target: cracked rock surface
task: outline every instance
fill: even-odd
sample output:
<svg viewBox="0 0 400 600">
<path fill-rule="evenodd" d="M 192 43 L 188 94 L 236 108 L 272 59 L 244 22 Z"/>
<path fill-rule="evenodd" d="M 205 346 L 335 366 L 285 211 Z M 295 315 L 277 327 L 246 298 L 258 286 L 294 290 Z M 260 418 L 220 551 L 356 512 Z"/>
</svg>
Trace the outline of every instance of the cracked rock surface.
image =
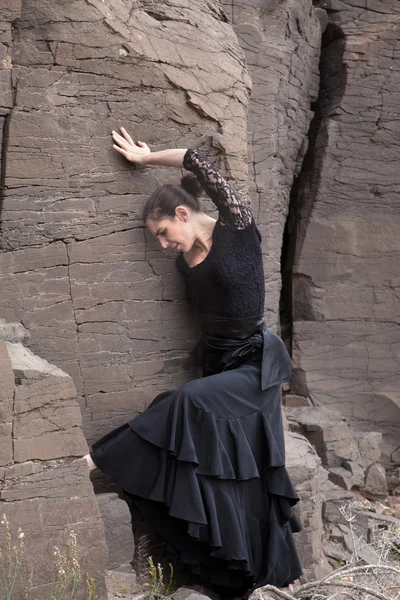
<svg viewBox="0 0 400 600">
<path fill-rule="evenodd" d="M 293 228 L 297 237 L 293 268 L 293 355 L 296 369 L 295 390 L 309 396 L 315 404 L 337 410 L 352 421 L 359 430 L 383 432 L 383 459 L 387 467 L 398 460 L 400 409 L 399 378 L 400 337 L 399 268 L 400 245 L 399 162 L 399 56 L 397 48 L 400 29 L 400 8 L 398 2 L 386 1 L 358 2 L 328 0 L 314 3 L 328 10 L 329 21 L 322 41 L 320 93 L 310 134 L 312 152 L 306 157 L 293 204 Z"/>
<path fill-rule="evenodd" d="M 81 416 L 72 379 L 60 369 L 34 354 L 19 343 L 0 341 L 0 512 L 8 518 L 13 545 L 19 546 L 18 529 L 24 534 L 24 555 L 14 591 L 16 598 L 25 597 L 24 588 L 30 590 L 28 598 L 35 598 L 49 594 L 54 577 L 54 551 L 57 546 L 64 555 L 72 531 L 76 534 L 79 560 L 82 573 L 88 572 L 95 580 L 99 595 L 105 592 L 104 571 L 107 559 L 103 525 L 86 464 L 80 457 L 89 450 L 81 428 Z M 1 546 L 5 549 L 4 522 L 1 526 Z"/>
<path fill-rule="evenodd" d="M 86 451 L 70 374 L 78 394 L 86 438 L 90 442 L 142 411 L 159 392 L 176 387 L 196 374 L 188 355 L 198 336 L 193 313 L 185 302 L 183 284 L 174 266 L 175 255 L 162 252 L 143 227 L 140 211 L 148 194 L 160 184 L 179 181 L 180 171 L 160 168 L 136 169 L 112 152 L 110 132 L 122 125 L 153 148 L 198 146 L 212 158 L 252 206 L 263 235 L 266 281 L 266 319 L 272 330 L 282 330 L 292 346 L 295 371 L 291 397 L 338 410 L 358 428 L 382 434 L 385 463 L 399 458 L 399 329 L 398 274 L 399 245 L 398 160 L 398 44 L 400 20 L 399 2 L 388 0 L 231 0 L 162 0 L 52 0 L 8 0 L 0 6 L 0 105 L 1 183 L 0 318 L 23 326 L 0 325 L 0 333 L 7 342 L 0 351 L 1 385 L 0 462 L 7 474 L 5 492 L 10 503 L 26 489 L 18 479 L 21 467 L 40 501 L 62 506 L 53 496 L 59 485 L 54 461 L 62 461 L 66 481 L 76 484 L 70 463 Z M 304 483 L 305 515 L 318 511 L 317 459 L 292 438 L 290 457 L 307 456 L 309 479 Z M 313 553 L 321 534 L 318 518 L 303 535 L 308 573 L 325 569 Z M 374 466 L 368 482 L 375 489 L 384 474 Z M 28 333 L 34 357 L 20 345 Z M 21 366 L 10 371 L 10 357 Z M 58 366 L 44 367 L 43 358 Z M 285 289 L 281 296 L 281 270 Z"/>
<path fill-rule="evenodd" d="M 273 330 L 279 327 L 280 254 L 293 174 L 298 171 L 307 145 L 306 134 L 312 114 L 308 107 L 317 97 L 320 26 L 309 0 L 291 1 L 284 7 L 274 5 L 265 13 L 263 3 L 224 5 L 209 0 L 190 5 L 186 2 L 112 2 L 88 1 L 43 3 L 36 0 L 26 0 L 16 5 L 3 38 L 4 93 L 1 108 L 4 137 L 3 145 L 2 250 L 0 254 L 1 316 L 8 321 L 20 321 L 30 332 L 30 348 L 74 377 L 89 443 L 142 410 L 157 393 L 178 386 L 195 374 L 188 352 L 198 338 L 193 316 L 184 299 L 183 284 L 174 266 L 174 256 L 162 253 L 141 225 L 141 211 L 145 198 L 159 183 L 177 181 L 180 172 L 169 169 L 134 169 L 111 151 L 110 131 L 123 123 L 139 139 L 144 139 L 154 148 L 197 145 L 214 158 L 227 177 L 235 178 L 238 192 L 251 201 L 264 239 L 267 296 L 266 317 Z M 247 116 L 251 79 L 253 84 L 251 108 Z"/>
<path fill-rule="evenodd" d="M 106 2 L 94 0 L 44 3 L 38 0 L 23 0 L 5 24 L 2 70 L 0 104 L 4 135 L 3 151 L 2 250 L 0 256 L 1 316 L 8 321 L 19 321 L 30 331 L 30 348 L 71 375 L 78 391 L 86 435 L 90 442 L 142 410 L 159 391 L 178 386 L 194 374 L 188 355 L 196 340 L 193 316 L 184 302 L 183 284 L 174 266 L 174 256 L 163 254 L 142 228 L 141 211 L 145 198 L 159 183 L 179 181 L 180 171 L 169 169 L 135 169 L 112 151 L 110 131 L 123 124 L 136 138 L 146 140 L 153 149 L 198 145 L 218 162 L 228 177 L 236 179 L 240 193 L 246 194 L 246 111 L 251 83 L 242 51 L 218 1 L 204 0 L 191 6 L 186 2 Z"/>
<path fill-rule="evenodd" d="M 246 200 L 251 202 L 264 238 L 268 324 L 276 331 L 279 327 L 280 254 L 293 174 L 299 169 L 306 147 L 306 135 L 311 118 L 310 103 L 317 98 L 320 26 L 310 0 L 290 1 L 283 7 L 273 2 L 265 13 L 265 2 L 221 4 L 215 0 L 185 1 L 108 1 L 98 0 L 54 1 L 24 0 L 13 5 L 14 13 L 0 13 L 4 22 L 2 78 L 4 93 L 0 98 L 3 140 L 0 282 L 0 315 L 6 322 L 19 321 L 29 332 L 29 348 L 73 377 L 83 415 L 83 427 L 89 443 L 142 410 L 159 392 L 176 387 L 196 374 L 188 354 L 198 336 L 194 316 L 184 300 L 183 284 L 174 266 L 175 256 L 162 252 L 142 227 L 141 210 L 146 197 L 158 184 L 179 181 L 180 173 L 171 169 L 135 169 L 112 151 L 110 132 L 123 124 L 138 139 L 145 140 L 153 148 L 198 146 L 212 157 Z M 29 398 L 19 389 L 15 431 L 14 460 L 46 461 L 85 453 L 75 424 L 79 416 L 74 403 L 70 379 L 54 372 L 29 382 Z M 56 403 L 49 402 L 55 384 L 59 397 Z M 11 353 L 20 340 L 14 338 L 8 347 Z M 317 522 L 309 536 L 320 535 Z M 252 84 L 252 101 L 247 114 Z"/>
</svg>

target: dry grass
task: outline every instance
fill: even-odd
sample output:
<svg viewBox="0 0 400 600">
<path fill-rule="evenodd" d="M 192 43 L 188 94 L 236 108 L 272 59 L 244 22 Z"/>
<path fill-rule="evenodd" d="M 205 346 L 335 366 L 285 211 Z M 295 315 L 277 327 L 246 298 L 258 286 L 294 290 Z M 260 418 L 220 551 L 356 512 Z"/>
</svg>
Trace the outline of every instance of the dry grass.
<svg viewBox="0 0 400 600">
<path fill-rule="evenodd" d="M 350 530 L 353 547 L 353 553 L 348 563 L 336 569 L 323 579 L 306 583 L 289 591 L 285 591 L 271 586 L 266 586 L 255 591 L 251 596 L 251 600 L 319 600 L 400 600 L 400 526 L 395 524 L 383 525 L 376 524 L 372 532 L 371 539 L 367 542 L 357 533 L 355 509 L 359 508 L 357 501 L 343 506 L 340 511 Z M 361 551 L 365 546 L 369 546 L 377 560 L 375 564 L 362 564 L 360 557 Z"/>
</svg>

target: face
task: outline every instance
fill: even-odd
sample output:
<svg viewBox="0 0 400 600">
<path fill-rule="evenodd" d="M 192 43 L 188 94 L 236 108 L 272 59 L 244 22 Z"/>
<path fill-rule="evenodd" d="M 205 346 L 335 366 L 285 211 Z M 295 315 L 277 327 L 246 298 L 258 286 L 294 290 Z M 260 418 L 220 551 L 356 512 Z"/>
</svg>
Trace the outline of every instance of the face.
<svg viewBox="0 0 400 600">
<path fill-rule="evenodd" d="M 159 220 L 147 219 L 146 225 L 152 234 L 159 239 L 160 243 L 164 249 L 171 248 L 178 251 L 189 252 L 193 245 L 195 240 L 193 231 L 191 215 L 189 211 L 184 207 L 177 207 L 175 216 L 172 218 L 168 217 Z"/>
</svg>

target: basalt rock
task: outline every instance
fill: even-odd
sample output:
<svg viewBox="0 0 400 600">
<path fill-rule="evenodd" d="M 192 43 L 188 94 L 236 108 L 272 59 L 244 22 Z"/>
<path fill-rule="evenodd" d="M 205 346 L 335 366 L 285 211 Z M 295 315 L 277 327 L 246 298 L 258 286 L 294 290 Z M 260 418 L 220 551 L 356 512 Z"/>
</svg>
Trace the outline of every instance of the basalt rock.
<svg viewBox="0 0 400 600">
<path fill-rule="evenodd" d="M 23 0 L 20 13 L 4 39 L 6 93 L 3 102 L 5 118 L 3 163 L 2 252 L 0 256 L 0 317 L 20 322 L 31 332 L 29 347 L 71 375 L 78 391 L 86 435 L 90 442 L 143 409 L 160 391 L 177 386 L 196 374 L 188 355 L 198 336 L 192 311 L 185 304 L 183 284 L 174 266 L 174 256 L 162 252 L 142 227 L 141 208 L 147 195 L 160 183 L 178 181 L 180 173 L 171 169 L 136 169 L 111 150 L 110 131 L 124 124 L 136 139 L 145 139 L 153 149 L 196 144 L 214 159 L 229 179 L 235 179 L 238 192 L 251 201 L 264 241 L 268 324 L 277 331 L 279 319 L 280 254 L 293 174 L 299 170 L 307 144 L 306 135 L 312 115 L 309 104 L 317 98 L 321 27 L 310 0 L 290 0 L 285 7 L 274 5 L 265 12 L 264 2 L 234 5 L 221 5 L 215 0 L 196 3 L 142 0 L 136 3 L 76 2 Z M 247 118 L 250 89 L 253 83 L 252 100 Z M 210 202 L 205 207 L 215 215 Z"/>
<path fill-rule="evenodd" d="M 399 286 L 398 267 L 400 214 L 398 192 L 398 165 L 400 154 L 398 139 L 399 56 L 394 52 L 400 27 L 400 15 L 398 2 L 379 0 L 363 3 L 346 0 L 320 0 L 313 4 L 328 11 L 329 21 L 322 41 L 320 91 L 310 132 L 309 150 L 293 191 L 291 210 L 293 341 L 295 372 L 293 391 L 312 398 L 313 404 L 332 408 L 351 419 L 357 429 L 363 431 L 375 430 L 383 434 L 383 460 L 387 467 L 393 462 L 393 453 L 400 444 L 399 348 L 400 342 L 398 290 Z"/>
<path fill-rule="evenodd" d="M 365 433 L 354 431 L 349 420 L 336 411 L 321 407 L 287 407 L 286 412 L 289 429 L 299 432 L 306 437 L 313 446 L 321 460 L 331 482 L 346 490 L 357 489 L 371 495 L 386 496 L 388 491 L 384 467 L 378 464 L 381 454 L 382 433 L 372 431 Z"/>
<path fill-rule="evenodd" d="M 81 428 L 81 416 L 72 379 L 60 369 L 35 355 L 19 343 L 0 341 L 0 503 L 1 509 L 0 546 L 6 558 L 6 517 L 9 523 L 13 546 L 19 547 L 22 540 L 25 544 L 24 553 L 15 586 L 15 597 L 24 597 L 24 588 L 29 589 L 29 598 L 35 598 L 50 593 L 54 579 L 55 546 L 65 555 L 67 543 L 71 541 L 71 534 L 76 536 L 81 573 L 87 573 L 94 578 L 99 596 L 105 593 L 104 571 L 106 564 L 106 549 L 103 526 L 86 463 L 81 457 L 89 450 Z"/>
<path fill-rule="evenodd" d="M 212 157 L 253 209 L 263 237 L 267 288 L 266 315 L 269 327 L 281 332 L 293 354 L 295 370 L 287 406 L 307 408 L 310 404 L 336 408 L 359 432 L 348 441 L 349 422 L 340 418 L 332 428 L 332 439 L 320 438 L 333 495 L 343 499 L 370 468 L 369 486 L 377 487 L 382 433 L 385 464 L 397 464 L 399 444 L 398 279 L 397 121 L 398 61 L 396 50 L 400 15 L 396 3 L 380 0 L 364 3 L 342 0 L 231 1 L 201 0 L 196 3 L 146 0 L 109 2 L 101 0 L 6 0 L 0 8 L 0 95 L 1 191 L 0 318 L 22 324 L 0 332 L 20 361 L 26 351 L 17 345 L 24 340 L 35 353 L 57 365 L 41 377 L 31 376 L 24 367 L 18 371 L 15 401 L 9 355 L 3 344 L 0 355 L 4 388 L 0 390 L 0 463 L 14 482 L 20 477 L 40 478 L 57 471 L 62 460 L 66 483 L 72 478 L 70 467 L 86 449 L 78 424 L 80 419 L 69 374 L 77 390 L 85 434 L 89 442 L 143 410 L 158 393 L 177 386 L 197 374 L 188 355 L 198 336 L 194 315 L 185 302 L 183 284 L 174 266 L 175 256 L 162 253 L 140 222 L 145 197 L 159 184 L 178 181 L 181 173 L 168 168 L 141 169 L 132 167 L 111 149 L 110 131 L 124 124 L 136 139 L 146 140 L 153 149 L 197 145 Z M 32 465 L 22 476 L 12 461 Z M 317 568 L 312 557 L 309 572 Z"/>
<path fill-rule="evenodd" d="M 324 536 L 322 518 L 322 502 L 321 485 L 324 480 L 324 470 L 321 466 L 321 461 L 309 442 L 301 435 L 290 432 L 285 433 L 286 454 L 289 474 L 301 499 L 300 503 L 296 507 L 296 513 L 302 522 L 303 530 L 296 535 L 296 544 L 300 551 L 305 580 L 321 578 L 328 573 L 330 569 L 323 552 Z"/>
<path fill-rule="evenodd" d="M 112 150 L 111 131 L 124 124 L 136 139 L 146 140 L 153 150 L 197 145 L 217 161 L 227 177 L 236 179 L 239 191 L 246 196 L 247 165 L 246 152 L 247 133 L 246 114 L 251 83 L 243 54 L 233 30 L 217 0 L 203 0 L 190 6 L 185 2 L 102 2 L 98 0 L 44 3 L 39 0 L 24 0 L 12 28 L 10 23 L 2 39 L 4 92 L 0 99 L 6 121 L 3 147 L 2 252 L 0 256 L 1 317 L 22 323 L 31 333 L 30 348 L 71 375 L 79 394 L 86 435 L 91 442 L 143 409 L 160 391 L 177 386 L 196 374 L 188 355 L 197 337 L 192 313 L 185 304 L 183 284 L 174 266 L 174 255 L 164 253 L 144 230 L 140 212 L 147 195 L 161 183 L 179 181 L 181 171 L 161 168 L 135 169 Z"/>
<path fill-rule="evenodd" d="M 266 2 L 262 0 L 223 0 L 222 4 L 243 48 L 253 85 L 248 115 L 249 193 L 258 225 L 263 235 L 263 248 L 266 279 L 266 319 L 269 326 L 285 334 L 286 321 L 291 316 L 280 312 L 282 242 L 294 176 L 299 172 L 307 147 L 307 134 L 313 114 L 309 107 L 316 101 L 318 94 L 321 27 L 318 17 L 309 0 L 288 0 L 284 2 Z"/>
</svg>

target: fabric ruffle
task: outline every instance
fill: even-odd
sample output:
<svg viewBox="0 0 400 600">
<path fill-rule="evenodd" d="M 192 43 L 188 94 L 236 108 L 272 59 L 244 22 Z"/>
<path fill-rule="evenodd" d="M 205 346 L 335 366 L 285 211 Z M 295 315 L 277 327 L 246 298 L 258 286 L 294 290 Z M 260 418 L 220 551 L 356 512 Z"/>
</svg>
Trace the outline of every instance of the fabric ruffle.
<svg viewBox="0 0 400 600">
<path fill-rule="evenodd" d="M 201 406 L 198 396 L 194 402 L 186 391 L 189 387 L 191 394 L 194 386 L 189 384 L 174 392 L 165 392 L 157 397 L 145 412 L 129 422 L 130 428 L 142 438 L 167 451 L 180 461 L 192 463 L 196 474 L 226 479 L 245 480 L 259 477 L 268 467 L 285 467 L 283 436 L 275 433 L 271 425 L 271 420 L 281 430 L 281 410 L 279 400 L 279 389 L 271 388 L 261 396 L 265 404 L 263 408 L 255 410 L 253 406 L 248 406 L 249 413 L 238 417 L 223 417 L 209 411 L 206 406 Z M 293 498 L 298 498 L 293 490 Z"/>
<path fill-rule="evenodd" d="M 293 543 L 292 532 L 301 529 L 292 509 L 298 498 L 285 468 L 279 386 L 259 391 L 260 371 L 255 366 L 245 365 L 239 369 L 191 382 L 174 391 L 161 393 L 143 414 L 106 436 L 93 446 L 92 457 L 96 464 L 107 473 L 130 495 L 137 510 L 162 538 L 178 550 L 181 560 L 206 584 L 248 588 L 269 583 L 281 586 L 297 578 L 302 572 Z M 242 391 L 248 390 L 248 398 Z"/>
</svg>

